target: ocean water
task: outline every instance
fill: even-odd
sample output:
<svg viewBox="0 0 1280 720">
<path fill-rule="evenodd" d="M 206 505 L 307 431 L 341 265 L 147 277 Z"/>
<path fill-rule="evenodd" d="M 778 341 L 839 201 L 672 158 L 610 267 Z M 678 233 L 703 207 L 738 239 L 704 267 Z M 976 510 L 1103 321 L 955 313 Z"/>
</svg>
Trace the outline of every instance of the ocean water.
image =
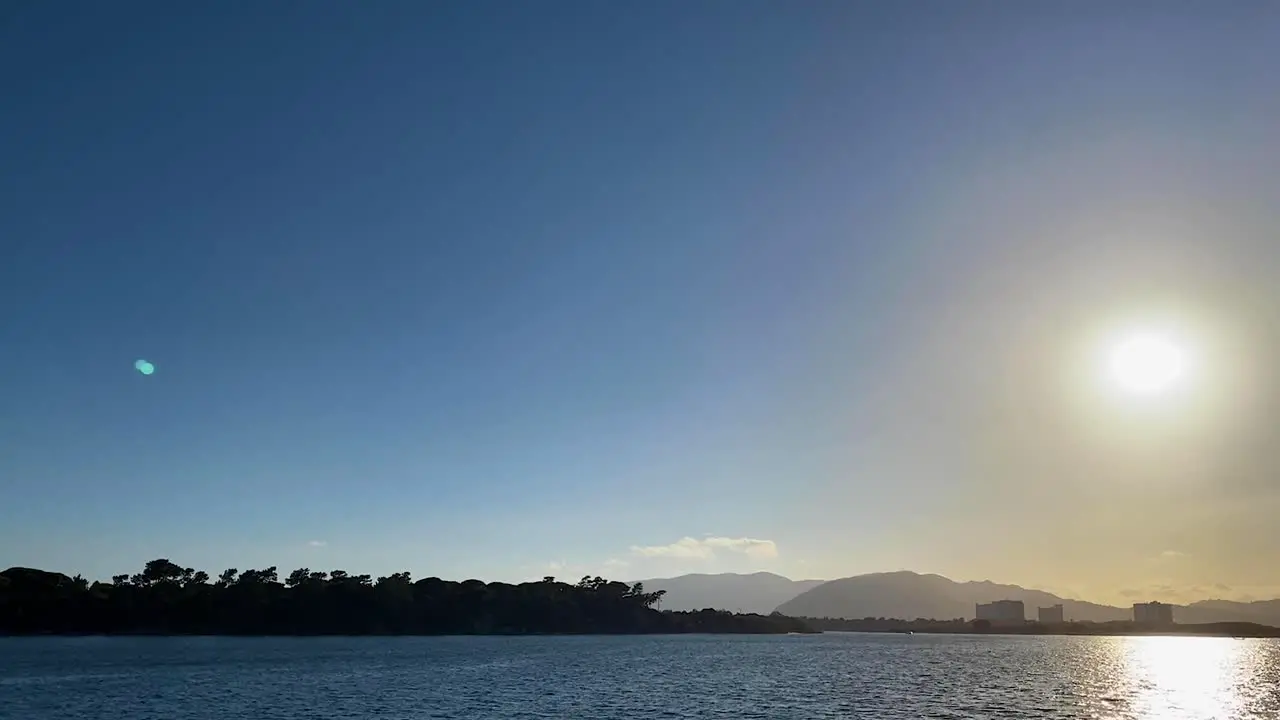
<svg viewBox="0 0 1280 720">
<path fill-rule="evenodd" d="M 1280 718 L 1280 642 L 1215 638 L 1138 638 L 824 634 L 815 636 L 467 637 L 439 638 L 0 638 L 0 718 L 23 720 L 257 720 L 546 718 L 550 719 L 821 718 L 1102 718 L 1113 720 Z"/>
</svg>

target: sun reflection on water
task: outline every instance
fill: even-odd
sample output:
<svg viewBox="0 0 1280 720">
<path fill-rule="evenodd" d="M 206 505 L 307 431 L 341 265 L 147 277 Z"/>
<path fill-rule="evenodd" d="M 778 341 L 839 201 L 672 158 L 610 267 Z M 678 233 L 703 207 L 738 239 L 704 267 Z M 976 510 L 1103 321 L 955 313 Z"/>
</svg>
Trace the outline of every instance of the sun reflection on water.
<svg viewBox="0 0 1280 720">
<path fill-rule="evenodd" d="M 1261 670 L 1258 666 L 1262 661 L 1257 643 L 1228 638 L 1179 637 L 1136 637 L 1127 641 L 1124 662 L 1126 681 L 1130 686 L 1134 716 L 1143 720 L 1206 720 L 1247 716 L 1255 698 L 1256 677 Z"/>
</svg>

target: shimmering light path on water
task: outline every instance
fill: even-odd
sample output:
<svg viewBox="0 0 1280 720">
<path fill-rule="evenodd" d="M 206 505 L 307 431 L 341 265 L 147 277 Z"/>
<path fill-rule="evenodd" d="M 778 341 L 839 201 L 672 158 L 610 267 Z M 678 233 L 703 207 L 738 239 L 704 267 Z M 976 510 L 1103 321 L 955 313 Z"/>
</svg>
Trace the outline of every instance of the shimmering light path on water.
<svg viewBox="0 0 1280 720">
<path fill-rule="evenodd" d="M 214 638 L 0 639 L 0 717 L 27 720 L 237 720 L 489 718 L 607 719 L 686 718 L 864 718 L 878 720 L 933 718 L 1095 718 L 1111 720 L 1216 720 L 1280 717 L 1280 642 L 1203 638 L 979 637 L 826 634 L 821 636 L 729 637 L 722 636 L 235 639 Z"/>
</svg>

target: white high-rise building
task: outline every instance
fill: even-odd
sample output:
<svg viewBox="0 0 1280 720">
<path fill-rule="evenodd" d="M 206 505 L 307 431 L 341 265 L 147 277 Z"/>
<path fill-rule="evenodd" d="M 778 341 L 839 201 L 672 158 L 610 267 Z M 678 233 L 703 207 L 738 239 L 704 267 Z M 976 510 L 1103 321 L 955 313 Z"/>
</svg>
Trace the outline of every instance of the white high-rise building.
<svg viewBox="0 0 1280 720">
<path fill-rule="evenodd" d="M 976 604 L 975 615 L 978 620 L 985 620 L 994 623 L 1021 623 L 1026 621 L 1024 602 L 1015 600 L 1002 600 L 984 604 Z"/>
<path fill-rule="evenodd" d="M 1037 612 L 1038 622 L 1044 624 L 1060 624 L 1064 623 L 1064 610 L 1062 604 L 1057 604 L 1049 607 L 1039 607 Z"/>
<path fill-rule="evenodd" d="M 1157 602 L 1133 604 L 1133 622 L 1138 623 L 1160 625 L 1173 625 L 1173 605 Z"/>
</svg>

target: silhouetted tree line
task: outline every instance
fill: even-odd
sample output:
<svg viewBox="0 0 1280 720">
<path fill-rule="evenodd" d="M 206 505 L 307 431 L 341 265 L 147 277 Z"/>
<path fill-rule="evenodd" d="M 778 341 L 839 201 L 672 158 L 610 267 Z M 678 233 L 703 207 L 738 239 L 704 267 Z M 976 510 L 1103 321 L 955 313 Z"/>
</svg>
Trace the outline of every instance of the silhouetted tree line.
<svg viewBox="0 0 1280 720">
<path fill-rule="evenodd" d="M 552 578 L 518 584 L 446 581 L 433 577 L 414 582 L 406 571 L 375 579 L 338 570 L 327 572 L 301 568 L 280 579 L 276 568 L 224 571 L 214 580 L 205 572 L 179 566 L 167 559 L 151 560 L 139 574 L 115 576 L 109 584 L 29 568 L 12 568 L 0 574 L 0 634 L 191 634 L 214 635 L 524 634 L 579 633 L 756 633 L 813 632 L 803 622 L 780 615 L 742 615 L 722 611 L 670 612 L 656 609 L 665 591 L 646 592 L 640 582 L 633 585 L 589 576 L 572 585 Z"/>
</svg>

